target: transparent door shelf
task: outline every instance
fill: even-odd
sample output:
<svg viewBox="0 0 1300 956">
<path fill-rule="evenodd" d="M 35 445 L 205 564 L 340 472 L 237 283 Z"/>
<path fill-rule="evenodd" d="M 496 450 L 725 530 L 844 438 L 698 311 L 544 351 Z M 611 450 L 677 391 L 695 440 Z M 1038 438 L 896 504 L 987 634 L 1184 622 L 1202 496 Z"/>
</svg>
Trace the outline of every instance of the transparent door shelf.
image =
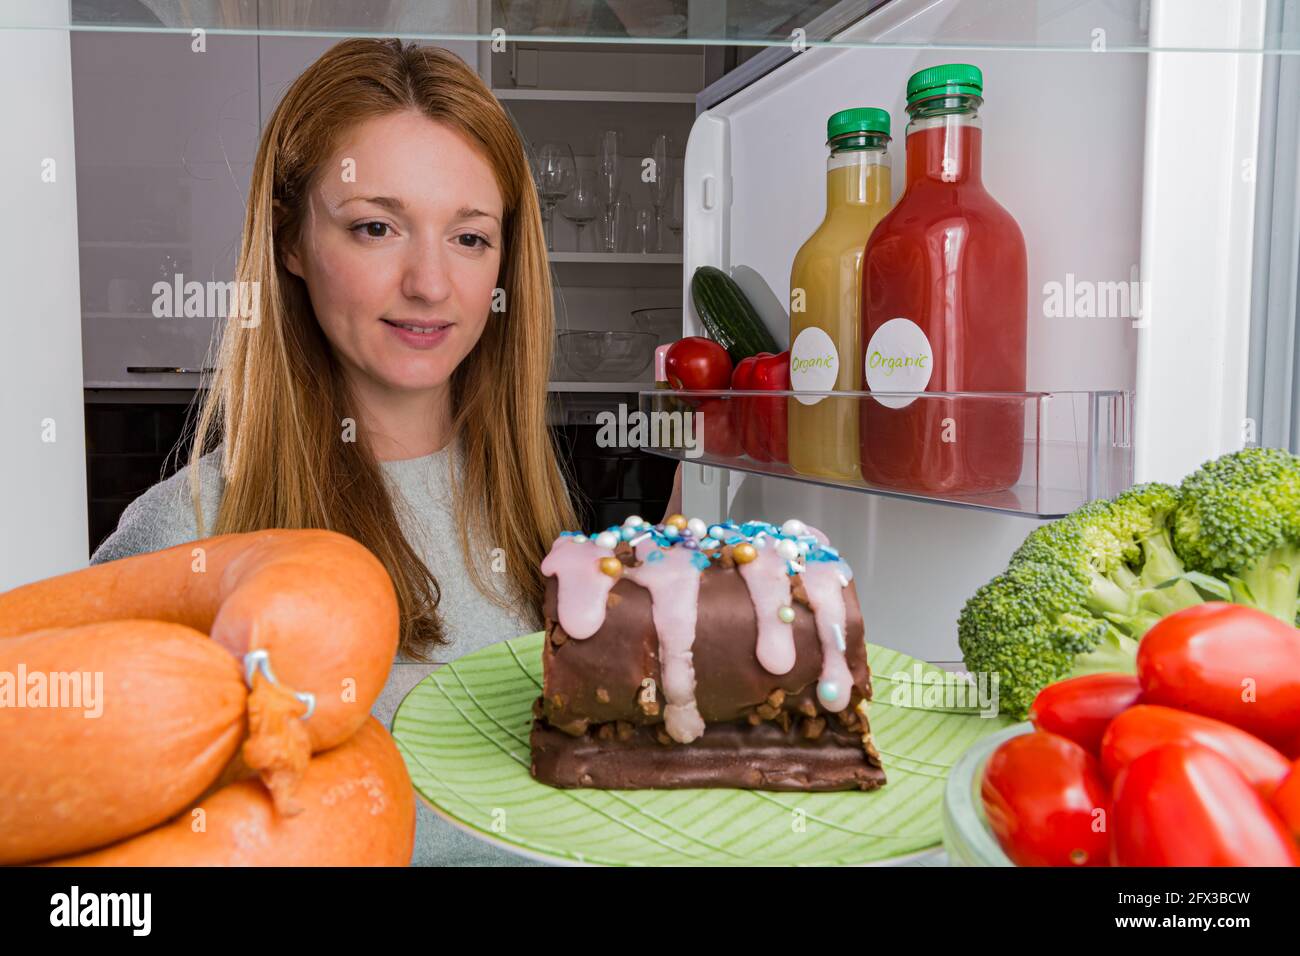
<svg viewBox="0 0 1300 956">
<path fill-rule="evenodd" d="M 1132 484 L 1132 393 L 1124 391 L 994 392 L 842 392 L 640 390 L 639 414 L 614 423 L 618 431 L 606 438 L 679 460 L 873 494 L 940 502 L 965 507 L 1046 518 L 1063 516 L 1091 499 L 1111 497 Z"/>
</svg>

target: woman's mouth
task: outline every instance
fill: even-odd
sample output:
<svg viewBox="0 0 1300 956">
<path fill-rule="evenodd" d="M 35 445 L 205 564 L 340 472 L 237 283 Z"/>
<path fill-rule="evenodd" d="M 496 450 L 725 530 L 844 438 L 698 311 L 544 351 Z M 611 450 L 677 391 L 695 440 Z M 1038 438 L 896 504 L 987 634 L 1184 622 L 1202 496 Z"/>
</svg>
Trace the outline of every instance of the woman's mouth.
<svg viewBox="0 0 1300 956">
<path fill-rule="evenodd" d="M 446 323 L 407 322 L 398 320 L 382 319 L 383 323 L 389 327 L 397 338 L 407 346 L 418 349 L 430 349 L 441 343 L 447 336 L 452 324 Z"/>
</svg>

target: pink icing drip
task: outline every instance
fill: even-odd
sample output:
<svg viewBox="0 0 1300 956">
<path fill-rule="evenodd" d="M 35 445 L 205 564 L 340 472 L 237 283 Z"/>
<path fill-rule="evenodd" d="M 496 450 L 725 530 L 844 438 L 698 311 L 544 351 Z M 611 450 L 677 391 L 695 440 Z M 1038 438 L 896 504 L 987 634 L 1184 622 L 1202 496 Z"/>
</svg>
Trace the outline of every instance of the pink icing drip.
<svg viewBox="0 0 1300 956">
<path fill-rule="evenodd" d="M 779 607 L 791 605 L 791 582 L 787 571 L 788 562 L 777 554 L 775 548 L 770 542 L 766 546 L 757 549 L 757 558 L 751 562 L 737 565 L 749 591 L 756 615 L 758 627 L 756 654 L 759 663 L 770 673 L 778 675 L 789 673 L 796 661 L 796 648 L 792 625 L 781 620 L 778 615 Z"/>
<path fill-rule="evenodd" d="M 817 630 L 822 649 L 823 662 L 818 687 L 832 681 L 840 693 L 834 701 L 828 701 L 819 694 L 818 699 L 827 710 L 838 713 L 849 705 L 853 680 L 846 658 L 846 652 L 840 648 L 838 635 L 845 637 L 846 610 L 839 576 L 844 573 L 838 561 L 806 562 L 802 577 L 805 591 L 813 608 Z"/>
<path fill-rule="evenodd" d="M 659 639 L 659 649 L 665 701 L 664 720 L 668 734 L 679 743 L 690 743 L 704 733 L 704 722 L 698 710 L 695 695 L 696 684 L 692 653 L 697 618 L 700 572 L 691 561 L 695 552 L 682 547 L 662 549 L 648 538 L 634 548 L 641 565 L 626 569 L 626 577 L 648 590 L 651 596 L 653 619 Z M 655 550 L 662 554 L 662 559 L 651 562 L 645 559 Z"/>
<path fill-rule="evenodd" d="M 805 525 L 807 532 L 815 537 L 820 545 L 824 547 L 830 545 L 829 539 L 821 530 L 809 525 Z"/>
<path fill-rule="evenodd" d="M 618 580 L 600 571 L 599 559 L 613 555 L 611 550 L 599 547 L 590 539 L 580 542 L 572 536 L 558 537 L 540 566 L 544 575 L 558 577 L 557 603 L 559 620 L 565 632 L 572 638 L 585 639 L 596 633 L 604 623 L 608 594 Z"/>
</svg>

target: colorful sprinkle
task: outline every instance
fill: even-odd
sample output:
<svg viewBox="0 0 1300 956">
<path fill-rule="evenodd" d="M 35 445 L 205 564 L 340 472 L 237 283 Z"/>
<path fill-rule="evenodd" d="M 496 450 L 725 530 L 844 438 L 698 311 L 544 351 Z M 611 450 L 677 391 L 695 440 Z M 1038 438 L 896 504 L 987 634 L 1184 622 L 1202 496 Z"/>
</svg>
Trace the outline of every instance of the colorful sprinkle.
<svg viewBox="0 0 1300 956">
<path fill-rule="evenodd" d="M 622 576 L 624 568 L 622 562 L 617 558 L 612 556 L 608 556 L 600 559 L 599 565 L 601 572 L 611 577 L 617 578 Z"/>
<path fill-rule="evenodd" d="M 824 702 L 831 703 L 838 699 L 840 695 L 840 691 L 837 685 L 831 681 L 820 681 L 818 687 L 818 695 Z"/>
<path fill-rule="evenodd" d="M 755 560 L 758 556 L 757 551 L 753 545 L 748 543 L 741 543 L 735 545 L 732 552 L 733 558 L 737 563 L 746 564 Z"/>
<path fill-rule="evenodd" d="M 795 618 L 795 612 L 792 606 L 784 605 L 778 609 L 778 616 L 781 621 L 788 624 L 792 623 Z"/>
</svg>

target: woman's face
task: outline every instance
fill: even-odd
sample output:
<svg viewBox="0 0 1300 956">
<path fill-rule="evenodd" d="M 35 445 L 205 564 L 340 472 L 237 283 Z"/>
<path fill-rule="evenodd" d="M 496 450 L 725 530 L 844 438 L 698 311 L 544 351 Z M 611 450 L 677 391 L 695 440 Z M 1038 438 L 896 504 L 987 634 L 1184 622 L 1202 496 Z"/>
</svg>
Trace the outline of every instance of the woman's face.
<svg viewBox="0 0 1300 956">
<path fill-rule="evenodd" d="M 440 389 L 478 341 L 488 319 L 501 261 L 503 201 L 489 162 L 460 133 L 413 110 L 369 119 L 352 129 L 312 187 L 298 247 L 284 253 L 288 270 L 304 279 L 318 321 L 349 376 L 368 394 Z"/>
</svg>

